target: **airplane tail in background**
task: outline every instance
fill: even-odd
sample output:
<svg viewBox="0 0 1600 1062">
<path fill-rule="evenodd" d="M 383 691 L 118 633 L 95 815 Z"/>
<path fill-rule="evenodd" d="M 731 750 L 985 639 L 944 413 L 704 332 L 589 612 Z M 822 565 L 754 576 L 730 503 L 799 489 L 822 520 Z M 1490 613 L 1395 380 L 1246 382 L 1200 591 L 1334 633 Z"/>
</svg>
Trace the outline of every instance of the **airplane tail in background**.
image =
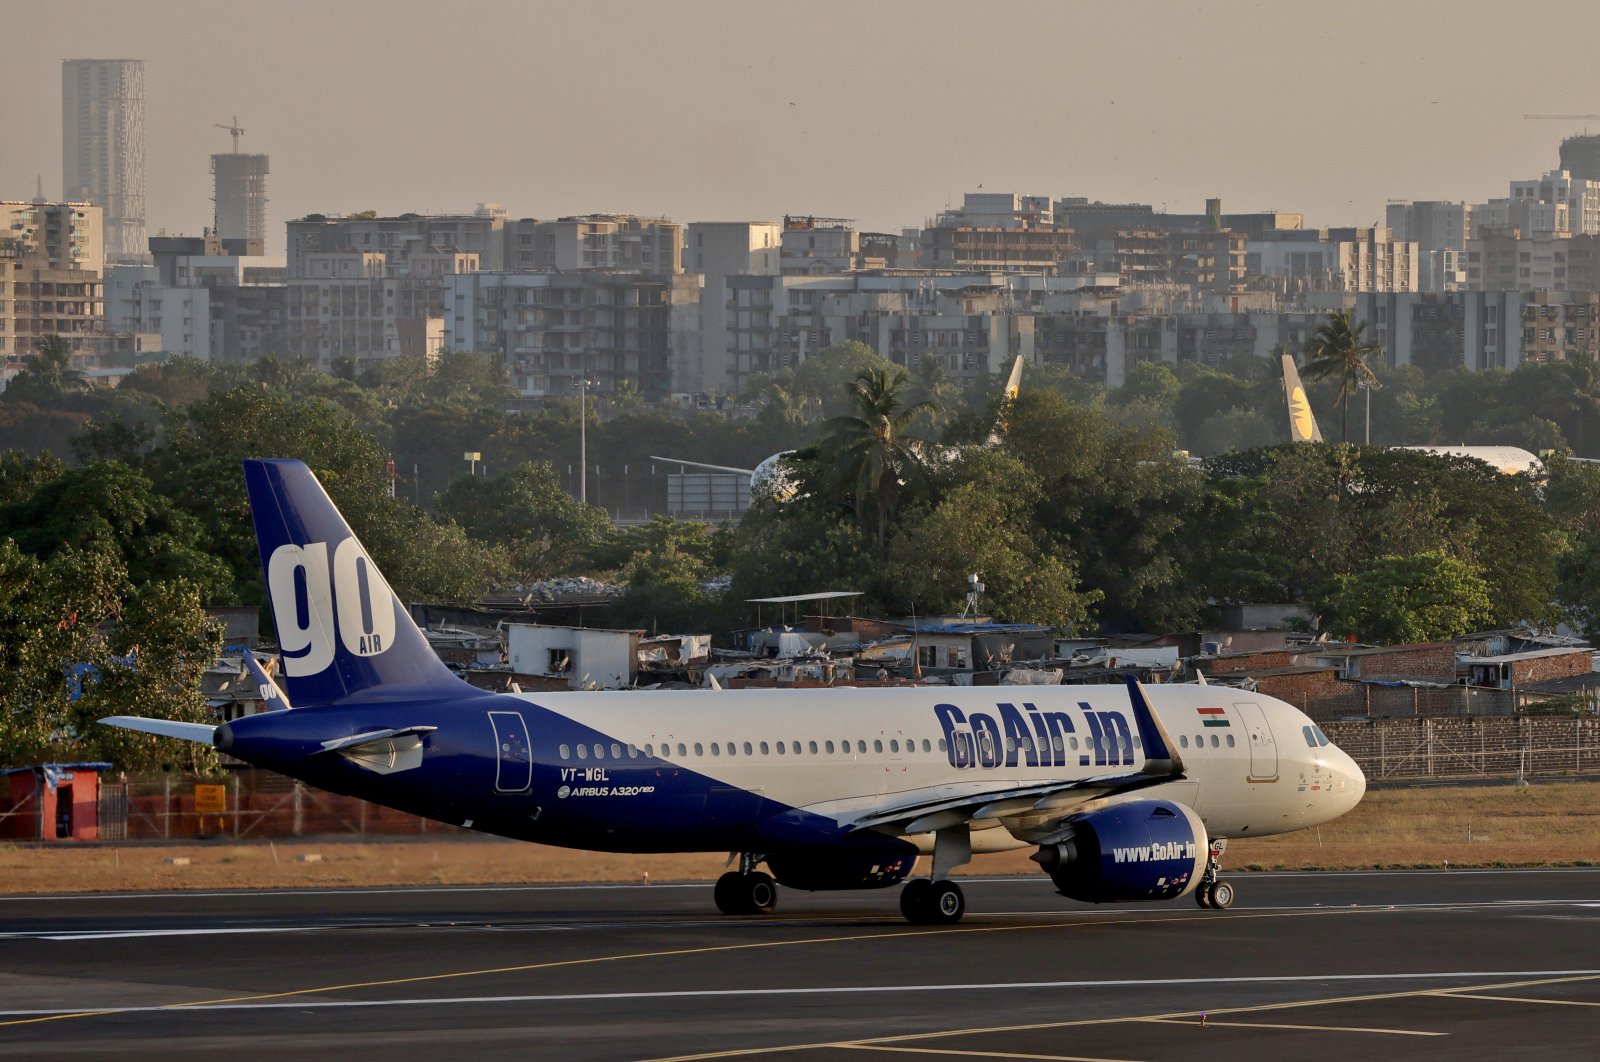
<svg viewBox="0 0 1600 1062">
<path fill-rule="evenodd" d="M 1005 420 L 1010 404 L 1015 401 L 1020 391 L 1020 382 L 1024 364 L 1024 356 L 1018 355 L 1015 359 L 1003 393 L 1004 396 L 1002 410 L 999 421 L 987 440 L 989 446 L 998 446 L 1001 441 L 1001 434 L 1007 425 Z"/>
<path fill-rule="evenodd" d="M 1292 355 L 1282 354 L 1283 378 L 1290 424 L 1291 442 L 1324 442 L 1323 437 L 1312 411 Z"/>
<path fill-rule="evenodd" d="M 284 692 L 295 707 L 326 705 L 362 694 L 377 698 L 434 699 L 481 693 L 451 673 L 432 649 L 306 464 L 295 460 L 245 460 L 244 468 L 252 515 L 278 637 Z"/>
</svg>

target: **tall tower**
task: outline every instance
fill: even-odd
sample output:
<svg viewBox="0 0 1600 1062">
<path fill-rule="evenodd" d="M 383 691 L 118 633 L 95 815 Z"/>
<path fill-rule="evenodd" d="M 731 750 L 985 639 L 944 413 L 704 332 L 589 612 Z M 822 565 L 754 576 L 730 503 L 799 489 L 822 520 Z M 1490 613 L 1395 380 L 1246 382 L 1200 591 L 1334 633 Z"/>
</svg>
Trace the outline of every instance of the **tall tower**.
<svg viewBox="0 0 1600 1062">
<path fill-rule="evenodd" d="M 231 153 L 211 155 L 211 167 L 214 178 L 215 227 L 217 236 L 225 240 L 243 239 L 264 244 L 266 233 L 266 179 L 268 171 L 268 155 Z M 265 253 L 260 249 L 251 253 Z"/>
<path fill-rule="evenodd" d="M 63 65 L 63 170 L 64 198 L 69 201 L 89 201 L 104 208 L 104 248 L 109 260 L 143 257 L 147 252 L 145 240 L 144 115 L 144 60 L 64 60 Z"/>
<path fill-rule="evenodd" d="M 1560 168 L 1569 171 L 1572 177 L 1588 180 L 1600 180 L 1600 135 L 1585 135 L 1572 136 L 1564 139 L 1560 146 Z"/>
</svg>

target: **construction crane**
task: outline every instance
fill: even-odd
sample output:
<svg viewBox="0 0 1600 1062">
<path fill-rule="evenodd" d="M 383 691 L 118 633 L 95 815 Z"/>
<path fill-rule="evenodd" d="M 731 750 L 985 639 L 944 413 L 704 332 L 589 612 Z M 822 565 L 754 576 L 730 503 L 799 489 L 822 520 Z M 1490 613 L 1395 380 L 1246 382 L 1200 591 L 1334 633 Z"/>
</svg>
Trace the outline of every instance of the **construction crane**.
<svg viewBox="0 0 1600 1062">
<path fill-rule="evenodd" d="M 1523 120 L 1600 120 L 1600 114 L 1523 114 Z"/>
<path fill-rule="evenodd" d="M 237 117 L 235 114 L 231 125 L 225 125 L 218 123 L 214 123 L 215 127 L 228 131 L 231 134 L 233 142 L 233 153 L 238 154 L 239 140 L 240 136 L 244 134 L 245 130 L 237 125 Z"/>
</svg>

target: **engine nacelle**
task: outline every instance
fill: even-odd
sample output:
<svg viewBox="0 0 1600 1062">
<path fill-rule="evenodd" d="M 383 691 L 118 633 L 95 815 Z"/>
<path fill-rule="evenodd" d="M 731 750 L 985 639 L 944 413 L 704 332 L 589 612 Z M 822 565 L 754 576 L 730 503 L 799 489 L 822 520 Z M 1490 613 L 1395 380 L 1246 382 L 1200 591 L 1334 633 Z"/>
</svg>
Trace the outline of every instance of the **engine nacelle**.
<svg viewBox="0 0 1600 1062">
<path fill-rule="evenodd" d="M 1065 838 L 1042 847 L 1031 857 L 1045 869 L 1061 894 L 1083 902 L 1102 903 L 1166 900 L 1182 896 L 1193 890 L 1201 879 L 1208 859 L 1208 833 L 1192 808 L 1164 800 L 1140 800 L 1072 816 L 1063 823 L 1071 831 Z"/>
<path fill-rule="evenodd" d="M 774 878 L 783 886 L 806 891 L 824 891 L 881 888 L 895 885 L 909 875 L 914 867 L 917 856 L 915 847 L 902 841 L 889 844 L 842 848 L 799 848 L 766 854 L 766 863 Z"/>
</svg>

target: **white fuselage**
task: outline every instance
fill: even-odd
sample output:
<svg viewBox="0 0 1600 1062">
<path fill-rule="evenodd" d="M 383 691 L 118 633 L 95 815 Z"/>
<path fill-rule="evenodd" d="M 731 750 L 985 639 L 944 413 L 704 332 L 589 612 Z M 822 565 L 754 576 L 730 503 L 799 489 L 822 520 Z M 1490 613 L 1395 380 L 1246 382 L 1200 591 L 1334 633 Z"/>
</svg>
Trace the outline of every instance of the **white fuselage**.
<svg viewBox="0 0 1600 1062">
<path fill-rule="evenodd" d="M 1112 685 L 1036 687 L 936 687 L 797 690 L 523 695 L 526 699 L 608 738 L 604 742 L 546 745 L 534 735 L 540 758 L 564 768 L 620 767 L 645 758 L 663 760 L 728 786 L 844 823 L 904 806 L 1048 782 L 1131 774 L 1145 763 L 1126 688 Z M 1365 775 L 1349 756 L 1326 740 L 1305 715 L 1280 700 L 1223 686 L 1155 685 L 1144 689 L 1183 766 L 1183 778 L 1134 791 L 1108 801 L 1161 798 L 1193 807 L 1214 839 L 1284 833 L 1332 820 L 1353 808 L 1365 791 Z M 973 820 L 973 850 L 999 850 L 1028 844 L 1003 828 L 999 818 Z M 979 716 L 1000 723 L 985 734 Z M 965 764 L 951 748 L 958 743 L 966 749 Z"/>
</svg>

